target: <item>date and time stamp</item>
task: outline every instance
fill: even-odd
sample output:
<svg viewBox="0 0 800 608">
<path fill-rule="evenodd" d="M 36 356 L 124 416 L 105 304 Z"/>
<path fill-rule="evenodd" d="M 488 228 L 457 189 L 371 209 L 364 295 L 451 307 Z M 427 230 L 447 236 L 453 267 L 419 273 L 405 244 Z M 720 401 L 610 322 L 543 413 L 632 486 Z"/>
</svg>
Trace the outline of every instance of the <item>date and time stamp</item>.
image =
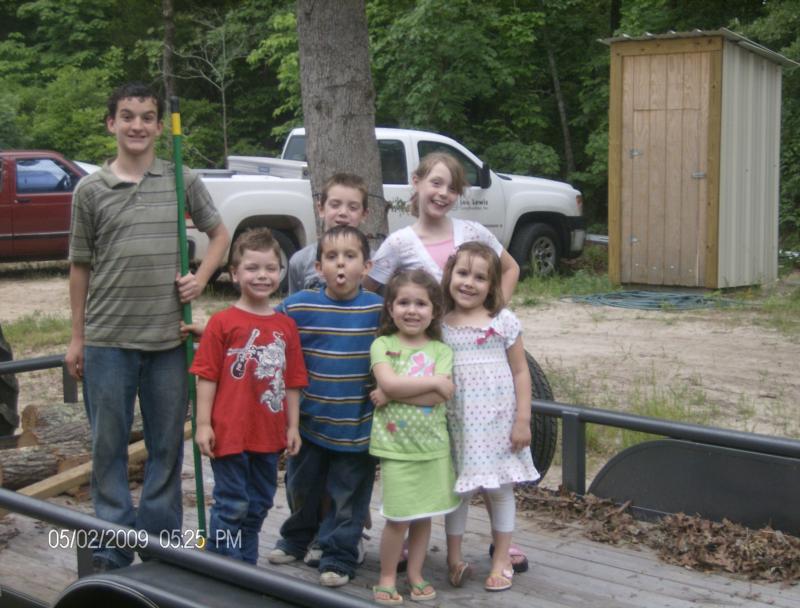
<svg viewBox="0 0 800 608">
<path fill-rule="evenodd" d="M 179 530 L 163 530 L 158 535 L 148 534 L 145 530 L 127 529 L 105 529 L 101 530 L 89 529 L 49 529 L 47 536 L 48 547 L 52 549 L 99 549 L 112 547 L 121 549 L 144 550 L 156 543 L 160 548 L 187 549 L 205 549 L 207 540 L 200 531 L 195 529 Z M 236 542 L 235 536 L 231 541 Z"/>
</svg>

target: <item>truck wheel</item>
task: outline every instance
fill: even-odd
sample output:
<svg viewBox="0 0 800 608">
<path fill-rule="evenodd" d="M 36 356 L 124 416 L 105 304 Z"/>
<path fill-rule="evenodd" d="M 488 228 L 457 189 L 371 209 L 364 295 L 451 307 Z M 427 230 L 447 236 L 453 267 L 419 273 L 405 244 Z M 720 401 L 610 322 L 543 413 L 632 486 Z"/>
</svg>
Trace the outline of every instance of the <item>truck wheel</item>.
<svg viewBox="0 0 800 608">
<path fill-rule="evenodd" d="M 560 259 L 558 235 L 550 225 L 542 223 L 532 223 L 520 227 L 509 248 L 509 253 L 519 264 L 522 277 L 531 274 L 537 276 L 549 276 L 555 273 L 558 267 Z"/>
<path fill-rule="evenodd" d="M 272 235 L 277 241 L 281 249 L 281 272 L 280 277 L 281 279 L 280 292 L 285 294 L 288 290 L 288 269 L 289 259 L 298 249 L 293 240 L 287 233 L 276 229 L 271 229 Z"/>
<path fill-rule="evenodd" d="M 19 422 L 19 418 L 17 412 L 17 403 L 19 390 L 17 381 L 14 374 L 0 374 L 0 435 L 12 435 L 16 429 Z M 2 332 L 2 328 L 0 325 L 0 362 L 7 362 L 13 360 L 13 354 L 10 346 L 5 339 Z"/>
<path fill-rule="evenodd" d="M 286 232 L 265 226 L 271 230 L 272 235 L 278 243 L 281 251 L 280 261 L 281 263 L 280 284 L 279 293 L 286 293 L 288 290 L 288 263 L 290 258 L 298 249 L 293 240 Z M 248 227 L 237 231 L 231 241 L 231 250 L 228 257 L 229 262 L 232 258 L 233 245 L 240 234 L 248 229 L 256 227 Z"/>
<path fill-rule="evenodd" d="M 543 479 L 551 465 L 555 452 L 558 435 L 558 422 L 556 418 L 531 411 L 531 450 L 535 466 Z M 542 369 L 533 357 L 526 350 L 526 357 L 532 384 L 532 395 L 533 399 L 550 400 L 554 399 L 551 387 Z"/>
</svg>

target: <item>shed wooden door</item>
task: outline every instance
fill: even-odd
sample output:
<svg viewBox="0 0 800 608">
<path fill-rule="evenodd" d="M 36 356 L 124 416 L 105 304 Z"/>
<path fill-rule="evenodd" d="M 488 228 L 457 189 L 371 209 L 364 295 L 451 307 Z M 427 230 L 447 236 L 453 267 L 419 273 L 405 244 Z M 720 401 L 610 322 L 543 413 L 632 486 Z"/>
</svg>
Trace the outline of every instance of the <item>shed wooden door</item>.
<svg viewBox="0 0 800 608">
<path fill-rule="evenodd" d="M 709 100 L 711 60 L 710 52 L 677 52 L 661 54 L 624 56 L 622 66 L 622 121 L 620 278 L 622 282 L 661 285 L 702 286 L 704 282 L 707 233 Z"/>
</svg>

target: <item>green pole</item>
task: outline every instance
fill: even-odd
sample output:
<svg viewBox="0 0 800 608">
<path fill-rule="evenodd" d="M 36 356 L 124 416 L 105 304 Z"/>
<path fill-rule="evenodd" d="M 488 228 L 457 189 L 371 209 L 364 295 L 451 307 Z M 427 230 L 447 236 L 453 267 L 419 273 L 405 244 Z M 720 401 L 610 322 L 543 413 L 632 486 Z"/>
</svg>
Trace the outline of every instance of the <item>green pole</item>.
<svg viewBox="0 0 800 608">
<path fill-rule="evenodd" d="M 178 206 L 177 220 L 180 252 L 180 271 L 182 277 L 189 272 L 188 246 L 186 232 L 186 212 L 181 139 L 182 135 L 181 128 L 178 97 L 174 96 L 170 98 L 172 123 L 174 171 Z M 198 446 L 193 440 L 196 429 L 196 383 L 194 375 L 188 373 L 188 391 L 191 408 L 191 426 L 198 520 L 198 534 L 204 538 L 206 537 L 206 526 L 203 477 L 202 472 L 202 459 Z M 190 333 L 185 342 L 187 369 L 191 366 L 194 354 L 193 338 Z M 182 308 L 183 320 L 186 324 L 192 324 L 192 316 L 191 303 L 185 303 Z"/>
</svg>

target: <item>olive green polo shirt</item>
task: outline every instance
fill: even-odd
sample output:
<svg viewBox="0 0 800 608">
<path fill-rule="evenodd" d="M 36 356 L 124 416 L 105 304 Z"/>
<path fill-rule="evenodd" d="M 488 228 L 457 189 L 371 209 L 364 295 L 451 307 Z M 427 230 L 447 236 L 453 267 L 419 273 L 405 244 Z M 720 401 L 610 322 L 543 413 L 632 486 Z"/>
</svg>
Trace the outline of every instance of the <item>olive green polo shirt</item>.
<svg viewBox="0 0 800 608">
<path fill-rule="evenodd" d="M 85 327 L 85 344 L 152 351 L 172 348 L 180 344 L 179 326 L 181 311 L 175 280 L 180 268 L 176 197 L 173 165 L 157 158 L 138 184 L 121 180 L 110 169 L 107 161 L 100 170 L 81 180 L 73 196 L 69 258 L 71 262 L 91 264 Z M 205 186 L 198 177 L 184 169 L 187 209 L 196 227 L 205 233 L 219 225 L 221 219 Z"/>
</svg>

